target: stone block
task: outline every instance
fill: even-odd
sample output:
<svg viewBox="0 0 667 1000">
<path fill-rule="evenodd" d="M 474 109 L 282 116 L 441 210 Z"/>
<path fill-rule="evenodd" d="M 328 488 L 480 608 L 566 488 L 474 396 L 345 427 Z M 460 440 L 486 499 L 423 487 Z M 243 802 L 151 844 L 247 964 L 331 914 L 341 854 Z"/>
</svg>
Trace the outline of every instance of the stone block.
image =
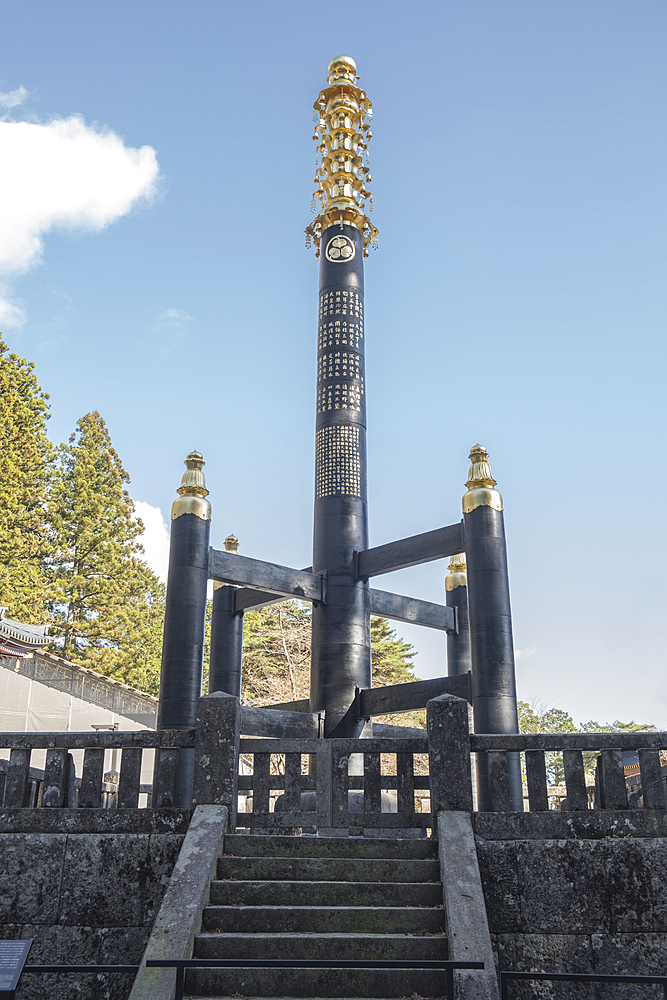
<svg viewBox="0 0 667 1000">
<path fill-rule="evenodd" d="M 594 971 L 607 974 L 650 975 L 666 975 L 665 957 L 667 953 L 667 935 L 656 933 L 620 933 L 607 935 L 596 934 L 591 937 L 594 962 Z M 652 1000 L 663 997 L 663 989 L 660 985 L 652 986 L 625 984 L 599 984 L 597 1000 Z"/>
<path fill-rule="evenodd" d="M 524 929 L 522 925 L 516 843 L 512 841 L 507 842 L 477 841 L 477 854 L 490 932 L 494 934 L 520 932 Z"/>
<path fill-rule="evenodd" d="M 140 833 L 179 833 L 185 836 L 191 817 L 191 810 L 173 809 L 154 810 L 150 809 L 74 809 L 70 808 L 46 809 L 22 808 L 22 809 L 0 809 L 0 834 L 12 833 L 73 834 L 115 833 L 119 834 Z"/>
<path fill-rule="evenodd" d="M 667 930 L 667 901 L 665 894 L 667 871 L 667 840 L 631 839 L 607 841 L 599 847 L 604 850 L 607 882 L 609 894 L 612 932 L 626 933 Z"/>
<path fill-rule="evenodd" d="M 503 970 L 522 971 L 576 972 L 591 973 L 595 971 L 590 935 L 558 934 L 529 934 L 498 934 L 496 941 L 499 968 Z M 535 981 L 509 981 L 508 994 L 511 1000 L 587 1000 L 598 1000 L 597 986 L 577 983 L 554 983 Z"/>
<path fill-rule="evenodd" d="M 148 851 L 149 839 L 146 835 L 88 835 L 69 835 L 64 862 L 58 919 L 59 924 L 103 926 L 143 925 L 147 880 L 149 876 Z"/>
<path fill-rule="evenodd" d="M 598 843 L 585 841 L 547 841 L 521 841 L 517 843 L 517 857 L 520 887 L 521 912 L 525 927 L 533 929 L 535 933 L 561 934 L 565 928 L 571 934 L 584 934 L 609 930 L 610 914 L 606 883 L 605 856 Z"/>
<path fill-rule="evenodd" d="M 95 929 L 99 944 L 98 960 L 100 964 L 140 964 L 150 931 L 149 925 L 141 927 L 107 927 Z"/>
<path fill-rule="evenodd" d="M 34 938 L 29 958 L 28 964 L 96 964 L 99 960 L 100 935 L 97 928 L 90 926 L 64 926 L 54 925 L 50 926 L 25 924 L 23 928 L 23 938 Z"/>
<path fill-rule="evenodd" d="M 56 922 L 58 909 L 58 896 L 67 838 L 63 835 L 25 834 L 13 834 L 0 838 L 0 920 L 9 923 L 37 923 L 50 924 Z"/>
<path fill-rule="evenodd" d="M 146 891 L 144 917 L 144 923 L 151 926 L 155 920 L 168 885 L 184 838 L 179 835 L 154 835 L 150 837 L 148 852 L 148 876 L 146 884 Z"/>
</svg>

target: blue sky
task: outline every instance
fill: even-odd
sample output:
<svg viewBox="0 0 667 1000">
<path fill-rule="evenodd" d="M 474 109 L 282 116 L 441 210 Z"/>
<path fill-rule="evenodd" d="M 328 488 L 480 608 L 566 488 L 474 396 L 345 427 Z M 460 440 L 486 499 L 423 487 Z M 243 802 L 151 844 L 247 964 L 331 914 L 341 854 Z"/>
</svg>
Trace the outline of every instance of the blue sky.
<svg viewBox="0 0 667 1000">
<path fill-rule="evenodd" d="M 18 258 L 17 239 L 5 240 L 5 339 L 32 360 L 52 401 L 51 436 L 63 441 L 83 412 L 99 409 L 132 479 L 132 496 L 167 515 L 188 449 L 203 451 L 214 513 L 213 544 L 234 530 L 245 554 L 301 567 L 311 560 L 317 264 L 303 244 L 313 184 L 312 106 L 332 55 L 352 54 L 375 108 L 371 163 L 380 248 L 368 261 L 366 298 L 371 544 L 458 521 L 470 445 L 485 444 L 505 501 L 520 697 L 568 709 L 577 720 L 631 718 L 667 727 L 664 416 L 666 205 L 666 6 L 651 0 L 454 0 L 350 6 L 201 0 L 41 4 L 3 0 L 0 11 L 3 58 L 0 79 L 7 123 L 27 122 L 33 131 L 5 130 L 5 158 L 30 135 L 37 172 L 16 171 L 4 188 L 5 213 L 44 244 Z M 444 564 L 434 563 L 383 579 L 383 588 L 441 601 Z M 417 646 L 420 676 L 444 673 L 444 637 L 407 626 L 399 630 Z M 71 141 L 58 175 L 78 209 L 51 203 L 51 152 L 40 144 L 55 132 Z M 88 162 L 99 186 L 88 202 L 81 193 Z"/>
</svg>

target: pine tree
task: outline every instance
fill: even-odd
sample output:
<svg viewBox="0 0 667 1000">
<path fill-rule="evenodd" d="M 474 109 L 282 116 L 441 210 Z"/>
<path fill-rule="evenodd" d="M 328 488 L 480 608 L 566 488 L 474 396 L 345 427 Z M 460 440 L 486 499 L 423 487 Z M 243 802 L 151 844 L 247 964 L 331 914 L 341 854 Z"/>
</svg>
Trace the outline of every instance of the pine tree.
<svg viewBox="0 0 667 1000">
<path fill-rule="evenodd" d="M 0 336 L 0 453 L 2 457 L 2 473 L 0 477 L 0 604 L 8 607 L 10 616 L 20 621 L 36 624 L 44 623 L 48 613 L 48 581 L 45 567 L 48 545 L 45 506 L 51 468 L 51 446 L 44 431 L 49 417 L 48 395 L 43 392 L 34 373 L 34 365 L 16 354 L 8 352 L 8 347 Z"/>
<path fill-rule="evenodd" d="M 54 607 L 58 620 L 58 651 L 66 658 L 86 663 L 94 669 L 141 688 L 155 691 L 159 674 L 159 655 L 165 590 L 141 557 L 143 550 L 137 539 L 143 530 L 142 522 L 135 516 L 133 502 L 124 486 L 130 479 L 112 445 L 105 422 L 97 411 L 82 417 L 68 443 L 58 448 L 56 473 L 49 500 L 49 514 L 54 540 L 52 567 L 55 590 Z"/>
<path fill-rule="evenodd" d="M 373 686 L 377 687 L 414 681 L 412 660 L 416 654 L 411 644 L 407 643 L 398 637 L 396 630 L 391 627 L 385 618 L 374 616 L 371 619 L 371 638 Z"/>
</svg>

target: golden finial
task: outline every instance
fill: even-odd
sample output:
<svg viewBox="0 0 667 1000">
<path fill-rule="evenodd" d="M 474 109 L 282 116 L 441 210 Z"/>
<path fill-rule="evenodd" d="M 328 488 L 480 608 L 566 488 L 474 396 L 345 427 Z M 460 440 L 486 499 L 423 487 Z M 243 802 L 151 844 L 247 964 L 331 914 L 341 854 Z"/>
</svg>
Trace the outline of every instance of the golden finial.
<svg viewBox="0 0 667 1000">
<path fill-rule="evenodd" d="M 234 534 L 230 534 L 225 538 L 224 543 L 225 551 L 234 553 L 238 551 L 239 545 L 239 540 Z"/>
<path fill-rule="evenodd" d="M 205 520 L 209 520 L 211 516 L 211 510 L 209 501 L 205 499 L 209 492 L 206 488 L 204 475 L 202 469 L 205 463 L 201 454 L 196 451 L 191 451 L 187 456 L 184 462 L 187 471 L 182 475 L 181 485 L 177 491 L 179 497 L 172 506 L 171 516 L 172 520 L 185 513 L 193 513 Z"/>
<path fill-rule="evenodd" d="M 460 553 L 451 556 L 448 567 L 448 574 L 445 580 L 445 591 L 450 592 L 461 586 L 467 586 L 466 562 L 464 553 Z"/>
<path fill-rule="evenodd" d="M 469 459 L 471 463 L 466 483 L 467 491 L 463 497 L 463 512 L 468 513 L 480 506 L 489 506 L 502 512 L 503 508 L 502 497 L 498 491 L 494 489 L 496 481 L 493 477 L 488 460 L 489 456 L 487 450 L 477 443 L 470 451 Z"/>
<path fill-rule="evenodd" d="M 378 230 L 370 221 L 365 210 L 365 201 L 370 198 L 369 210 L 372 211 L 372 196 L 365 186 L 371 181 L 368 154 L 368 142 L 371 138 L 372 105 L 364 91 L 357 86 L 356 64 L 350 56 L 337 56 L 329 64 L 327 82 L 328 86 L 322 90 L 314 104 L 315 131 L 313 138 L 318 144 L 317 149 L 315 182 L 317 186 L 311 206 L 313 212 L 317 211 L 318 200 L 320 204 L 318 215 L 306 229 L 306 246 L 314 245 L 319 258 L 321 233 L 329 226 L 336 223 L 354 225 L 362 233 L 365 257 L 371 242 L 377 247 Z"/>
</svg>

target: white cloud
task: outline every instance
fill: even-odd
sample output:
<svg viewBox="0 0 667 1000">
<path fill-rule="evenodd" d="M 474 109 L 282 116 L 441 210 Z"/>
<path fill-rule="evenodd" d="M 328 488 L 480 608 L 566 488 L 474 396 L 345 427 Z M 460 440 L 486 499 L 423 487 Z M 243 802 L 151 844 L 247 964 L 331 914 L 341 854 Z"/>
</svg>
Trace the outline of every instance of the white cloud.
<svg viewBox="0 0 667 1000">
<path fill-rule="evenodd" d="M 11 109 L 20 105 L 25 101 L 29 94 L 28 90 L 24 86 L 20 86 L 18 89 L 7 92 L 0 92 L 0 105 L 8 109 Z"/>
<path fill-rule="evenodd" d="M 139 540 L 143 546 L 145 553 L 144 557 L 149 566 L 162 582 L 166 582 L 167 578 L 169 555 L 169 531 L 163 515 L 161 509 L 142 501 L 135 501 L 135 508 L 137 516 L 141 519 L 144 525 L 144 531 Z"/>
<path fill-rule="evenodd" d="M 157 313 L 152 324 L 152 329 L 158 333 L 160 342 L 159 353 L 163 356 L 169 357 L 175 349 L 184 342 L 188 340 L 187 325 L 194 322 L 194 318 L 181 308 L 167 308 Z"/>
<path fill-rule="evenodd" d="M 193 322 L 193 317 L 188 314 L 185 310 L 178 308 L 169 308 L 163 310 L 156 315 L 154 322 L 154 327 L 159 329 L 166 328 L 184 328 L 188 323 Z"/>
<path fill-rule="evenodd" d="M 0 189 L 5 193 L 0 202 L 0 314 L 6 326 L 17 326 L 25 319 L 21 307 L 10 301 L 7 279 L 25 272 L 39 263 L 43 252 L 43 236 L 52 229 L 65 229 L 97 232 L 126 214 L 141 200 L 154 197 L 159 170 L 155 150 L 147 145 L 138 149 L 126 146 L 121 137 L 111 130 L 88 125 L 77 115 L 43 124 L 23 121 L 0 121 Z"/>
<path fill-rule="evenodd" d="M 528 657 L 532 655 L 536 652 L 536 647 L 531 647 L 525 650 L 515 649 L 515 657 L 517 660 Z"/>
</svg>

